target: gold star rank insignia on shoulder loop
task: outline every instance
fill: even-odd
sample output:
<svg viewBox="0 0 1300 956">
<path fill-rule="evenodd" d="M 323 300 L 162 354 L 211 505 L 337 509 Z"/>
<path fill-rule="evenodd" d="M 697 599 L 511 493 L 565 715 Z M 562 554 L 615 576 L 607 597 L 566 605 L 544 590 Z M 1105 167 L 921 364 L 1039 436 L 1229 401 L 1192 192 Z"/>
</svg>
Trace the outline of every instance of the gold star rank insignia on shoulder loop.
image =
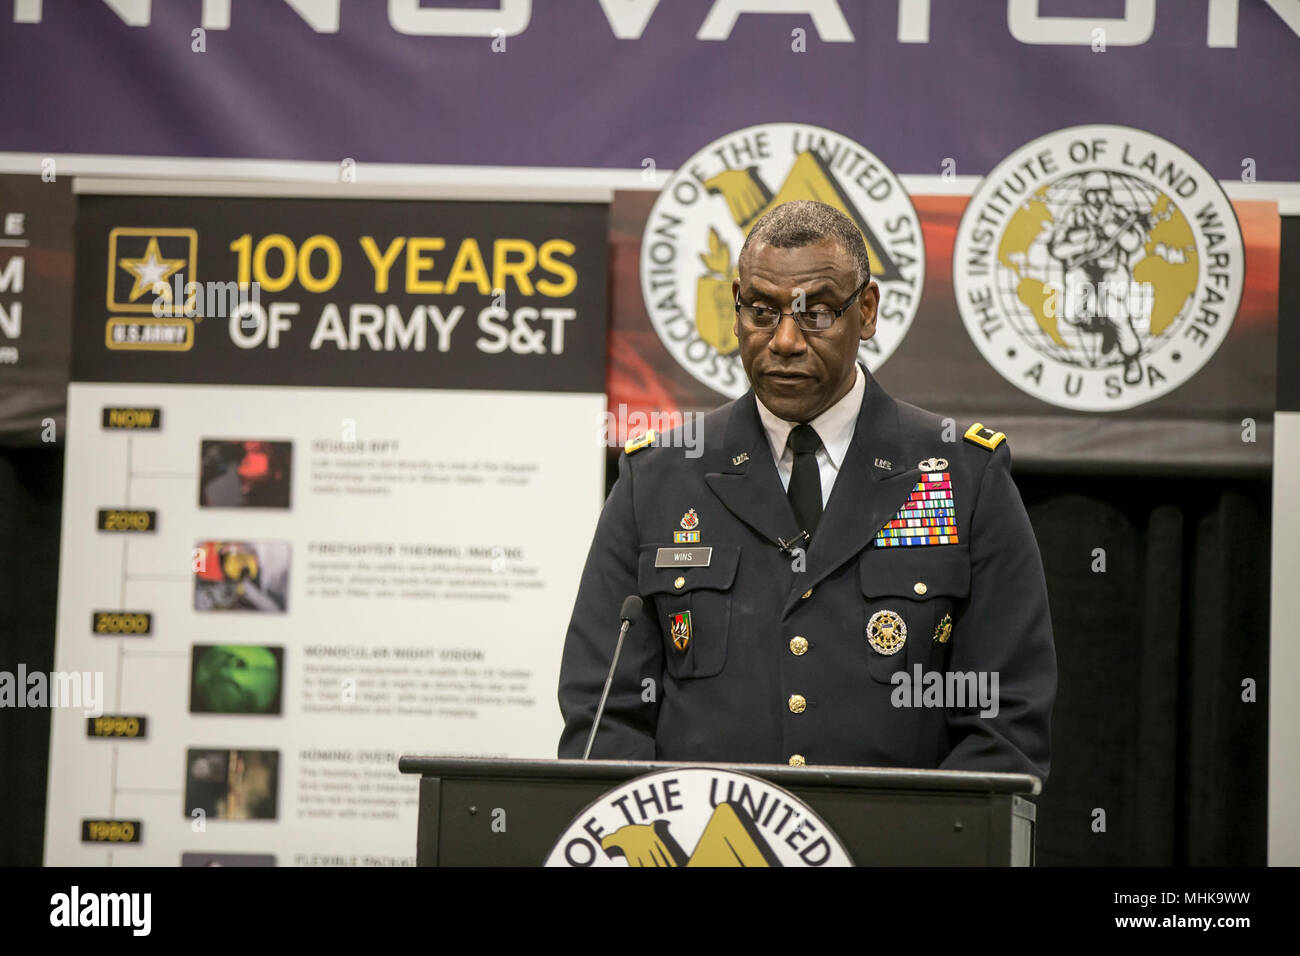
<svg viewBox="0 0 1300 956">
<path fill-rule="evenodd" d="M 626 454 L 630 455 L 652 444 L 658 436 L 656 431 L 652 429 L 637 438 L 631 438 L 626 441 L 624 450 Z"/>
<path fill-rule="evenodd" d="M 970 427 L 964 434 L 964 439 L 989 450 L 995 450 L 1006 437 L 1004 433 L 989 428 L 978 422 Z"/>
</svg>

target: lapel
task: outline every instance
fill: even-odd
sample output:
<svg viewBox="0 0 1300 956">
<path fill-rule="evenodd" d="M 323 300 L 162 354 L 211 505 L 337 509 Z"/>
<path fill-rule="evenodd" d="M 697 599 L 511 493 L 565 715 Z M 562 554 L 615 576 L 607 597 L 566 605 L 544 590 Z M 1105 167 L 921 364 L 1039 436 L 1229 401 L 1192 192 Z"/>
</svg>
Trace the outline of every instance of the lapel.
<svg viewBox="0 0 1300 956">
<path fill-rule="evenodd" d="M 897 404 L 864 369 L 866 385 L 855 431 L 815 535 L 805 555 L 806 570 L 796 574 L 782 614 L 788 614 L 801 595 L 871 544 L 876 532 L 892 517 L 905 500 L 921 474 L 918 465 L 907 461 Z M 727 510 L 774 545 L 794 534 L 798 525 L 774 464 L 771 448 L 758 415 L 753 390 L 737 400 L 728 419 L 723 443 L 705 475 L 706 482 Z M 888 467 L 877 467 L 877 459 L 890 463 Z"/>
<path fill-rule="evenodd" d="M 797 522 L 777 472 L 770 446 L 757 412 L 755 395 L 751 390 L 736 401 L 729 417 L 723 443 L 717 463 L 719 471 L 707 473 L 705 479 L 710 488 L 732 514 L 778 547 L 780 537 L 788 538 L 797 532 Z M 744 458 L 738 465 L 736 458 Z"/>
<path fill-rule="evenodd" d="M 918 465 L 906 460 L 897 404 L 867 372 L 862 405 L 853 436 L 815 535 L 807 550 L 805 573 L 797 574 L 783 611 L 784 617 L 799 600 L 801 595 L 871 544 L 876 533 L 896 512 L 906 499 L 920 474 Z M 890 463 L 888 468 L 876 466 L 877 459 Z M 779 477 L 774 475 L 776 486 L 780 491 Z"/>
</svg>

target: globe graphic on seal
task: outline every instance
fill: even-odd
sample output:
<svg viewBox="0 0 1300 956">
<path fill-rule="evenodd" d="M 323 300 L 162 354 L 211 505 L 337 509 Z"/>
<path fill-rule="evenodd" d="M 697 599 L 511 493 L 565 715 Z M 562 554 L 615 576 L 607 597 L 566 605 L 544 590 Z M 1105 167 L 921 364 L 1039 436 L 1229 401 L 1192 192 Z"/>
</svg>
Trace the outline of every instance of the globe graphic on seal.
<svg viewBox="0 0 1300 956">
<path fill-rule="evenodd" d="M 1115 171 L 1091 170 L 1064 176 L 1039 188 L 1009 217 L 998 246 L 997 291 L 1003 311 L 1023 340 L 1046 358 L 1084 369 L 1121 369 L 1126 383 L 1142 380 L 1142 360 L 1169 341 L 1191 309 L 1200 269 L 1194 232 L 1178 206 L 1166 193 L 1142 179 Z"/>
</svg>

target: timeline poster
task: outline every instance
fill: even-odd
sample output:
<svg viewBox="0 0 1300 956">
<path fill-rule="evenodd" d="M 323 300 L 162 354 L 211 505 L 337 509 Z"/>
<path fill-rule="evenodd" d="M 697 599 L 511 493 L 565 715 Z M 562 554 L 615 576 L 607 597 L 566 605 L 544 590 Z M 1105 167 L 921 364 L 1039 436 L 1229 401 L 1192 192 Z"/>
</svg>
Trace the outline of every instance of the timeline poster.
<svg viewBox="0 0 1300 956">
<path fill-rule="evenodd" d="M 607 206 L 597 204 L 83 196 L 78 199 L 78 246 L 55 670 L 102 675 L 102 699 L 53 713 L 45 862 L 58 865 L 414 865 L 418 782 L 396 771 L 402 753 L 553 757 L 561 728 L 556 691 L 563 636 L 602 499 Z"/>
</svg>

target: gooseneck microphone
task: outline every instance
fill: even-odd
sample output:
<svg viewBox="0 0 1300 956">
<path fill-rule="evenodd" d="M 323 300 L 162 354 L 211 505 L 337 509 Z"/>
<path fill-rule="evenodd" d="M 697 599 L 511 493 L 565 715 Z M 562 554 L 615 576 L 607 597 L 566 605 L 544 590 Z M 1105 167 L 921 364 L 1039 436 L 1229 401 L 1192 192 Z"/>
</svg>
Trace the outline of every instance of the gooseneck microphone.
<svg viewBox="0 0 1300 956">
<path fill-rule="evenodd" d="M 643 605 L 642 599 L 636 595 L 629 595 L 624 601 L 620 610 L 621 625 L 613 657 L 596 712 L 591 730 L 582 759 L 589 759 L 598 728 L 601 720 L 626 634 L 634 620 L 640 615 Z"/>
</svg>

